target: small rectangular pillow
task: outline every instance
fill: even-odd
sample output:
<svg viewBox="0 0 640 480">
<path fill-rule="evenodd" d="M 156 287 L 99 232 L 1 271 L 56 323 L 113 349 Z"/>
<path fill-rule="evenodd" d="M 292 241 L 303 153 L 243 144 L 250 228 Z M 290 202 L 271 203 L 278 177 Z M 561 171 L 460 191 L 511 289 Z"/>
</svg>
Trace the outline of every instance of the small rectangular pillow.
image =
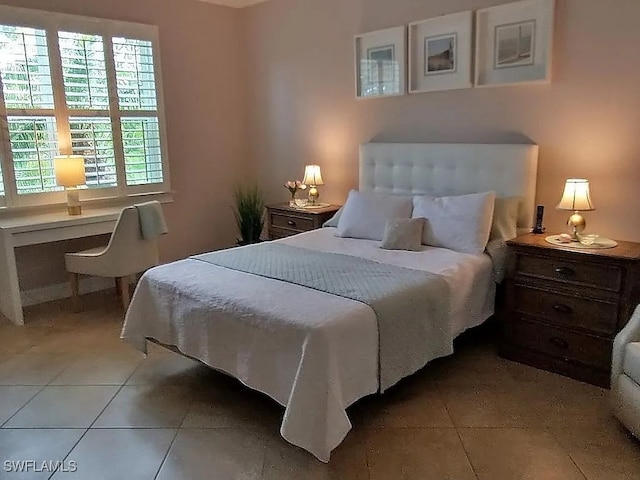
<svg viewBox="0 0 640 480">
<path fill-rule="evenodd" d="M 418 251 L 422 250 L 422 238 L 425 222 L 425 218 L 416 218 L 412 219 L 395 219 L 387 222 L 383 239 L 380 248 L 390 250 L 397 250 Z"/>
<path fill-rule="evenodd" d="M 335 235 L 339 237 L 344 237 L 377 240 L 382 240 L 387 222 L 397 218 L 410 218 L 412 209 L 412 197 L 382 195 L 371 192 L 359 192 L 352 189 L 343 208 Z"/>
<path fill-rule="evenodd" d="M 414 204 L 412 218 L 423 217 L 427 219 L 423 236 L 423 243 L 464 253 L 479 254 L 483 252 L 489 238 L 492 222 L 495 199 L 495 192 L 485 192 L 476 194 L 442 197 L 414 196 L 413 200 Z"/>
</svg>

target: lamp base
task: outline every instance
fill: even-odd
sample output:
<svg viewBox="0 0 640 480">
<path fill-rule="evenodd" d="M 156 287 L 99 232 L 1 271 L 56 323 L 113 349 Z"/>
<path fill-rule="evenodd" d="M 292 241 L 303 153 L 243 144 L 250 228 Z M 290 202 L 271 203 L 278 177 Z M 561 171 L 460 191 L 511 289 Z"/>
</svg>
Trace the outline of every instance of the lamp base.
<svg viewBox="0 0 640 480">
<path fill-rule="evenodd" d="M 575 211 L 574 214 L 569 217 L 567 224 L 570 229 L 571 240 L 578 242 L 579 240 L 578 235 L 584 231 L 586 227 L 586 222 L 583 216 L 577 211 Z"/>
<path fill-rule="evenodd" d="M 82 213 L 82 209 L 80 205 L 76 205 L 78 206 L 67 206 L 68 215 L 72 216 L 81 215 Z"/>
<path fill-rule="evenodd" d="M 76 187 L 66 187 L 67 201 L 67 210 L 69 215 L 72 216 L 81 215 L 81 207 L 79 199 L 79 193 Z"/>
<path fill-rule="evenodd" d="M 315 186 L 310 186 L 309 193 L 308 191 L 308 196 L 309 204 L 312 205 L 316 205 L 319 197 L 319 193 L 317 187 Z"/>
</svg>

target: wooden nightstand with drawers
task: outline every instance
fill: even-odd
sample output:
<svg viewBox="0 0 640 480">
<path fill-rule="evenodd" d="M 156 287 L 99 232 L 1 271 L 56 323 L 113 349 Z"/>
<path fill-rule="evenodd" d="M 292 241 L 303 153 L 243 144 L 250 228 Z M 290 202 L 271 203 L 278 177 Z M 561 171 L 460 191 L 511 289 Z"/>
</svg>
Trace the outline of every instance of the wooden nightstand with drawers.
<svg viewBox="0 0 640 480">
<path fill-rule="evenodd" d="M 286 204 L 267 205 L 268 239 L 272 240 L 289 236 L 319 228 L 339 210 L 340 206 L 336 205 L 331 205 L 320 208 L 294 208 Z"/>
<path fill-rule="evenodd" d="M 622 242 L 614 249 L 580 249 L 554 246 L 545 241 L 545 236 L 528 234 L 509 241 L 509 264 L 506 282 L 506 304 L 503 316 L 503 331 L 500 353 L 503 357 L 568 376 L 582 381 L 609 388 L 612 346 L 614 337 L 627 322 L 640 299 L 640 243 Z"/>
</svg>

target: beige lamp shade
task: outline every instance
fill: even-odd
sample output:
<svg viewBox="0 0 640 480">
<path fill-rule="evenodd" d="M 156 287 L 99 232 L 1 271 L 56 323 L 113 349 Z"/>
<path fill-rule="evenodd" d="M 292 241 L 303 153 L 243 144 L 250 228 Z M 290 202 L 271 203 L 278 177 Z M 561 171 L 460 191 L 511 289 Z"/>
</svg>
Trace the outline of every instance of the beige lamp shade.
<svg viewBox="0 0 640 480">
<path fill-rule="evenodd" d="M 590 197 L 589 181 L 585 179 L 567 179 L 562 199 L 556 208 L 560 210 L 577 211 L 591 211 L 595 209 Z"/>
<path fill-rule="evenodd" d="M 302 183 L 306 185 L 313 186 L 320 186 L 324 185 L 321 174 L 320 165 L 307 165 L 305 168 L 305 174 Z"/>
<path fill-rule="evenodd" d="M 54 167 L 57 185 L 67 187 L 73 187 L 86 184 L 84 157 L 80 155 L 62 155 L 54 157 Z"/>
</svg>

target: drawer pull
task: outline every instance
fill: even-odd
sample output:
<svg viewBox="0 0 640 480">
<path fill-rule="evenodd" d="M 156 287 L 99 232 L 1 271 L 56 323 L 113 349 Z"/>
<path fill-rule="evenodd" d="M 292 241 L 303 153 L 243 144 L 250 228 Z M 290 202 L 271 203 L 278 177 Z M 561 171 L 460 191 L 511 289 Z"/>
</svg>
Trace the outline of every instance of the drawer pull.
<svg viewBox="0 0 640 480">
<path fill-rule="evenodd" d="M 569 347 L 569 343 L 565 340 L 561 338 L 557 337 L 551 337 L 548 342 L 555 346 L 564 349 L 568 349 Z"/>
<path fill-rule="evenodd" d="M 555 270 L 556 273 L 562 276 L 568 277 L 572 277 L 575 276 L 576 272 L 572 268 L 562 266 L 564 267 L 557 267 Z"/>
<path fill-rule="evenodd" d="M 557 304 L 553 306 L 553 309 L 557 312 L 563 314 L 569 314 L 573 313 L 573 309 L 570 307 L 566 305 L 562 304 Z"/>
<path fill-rule="evenodd" d="M 290 226 L 294 227 L 296 226 L 296 222 L 291 220 L 287 221 L 287 224 Z"/>
</svg>

